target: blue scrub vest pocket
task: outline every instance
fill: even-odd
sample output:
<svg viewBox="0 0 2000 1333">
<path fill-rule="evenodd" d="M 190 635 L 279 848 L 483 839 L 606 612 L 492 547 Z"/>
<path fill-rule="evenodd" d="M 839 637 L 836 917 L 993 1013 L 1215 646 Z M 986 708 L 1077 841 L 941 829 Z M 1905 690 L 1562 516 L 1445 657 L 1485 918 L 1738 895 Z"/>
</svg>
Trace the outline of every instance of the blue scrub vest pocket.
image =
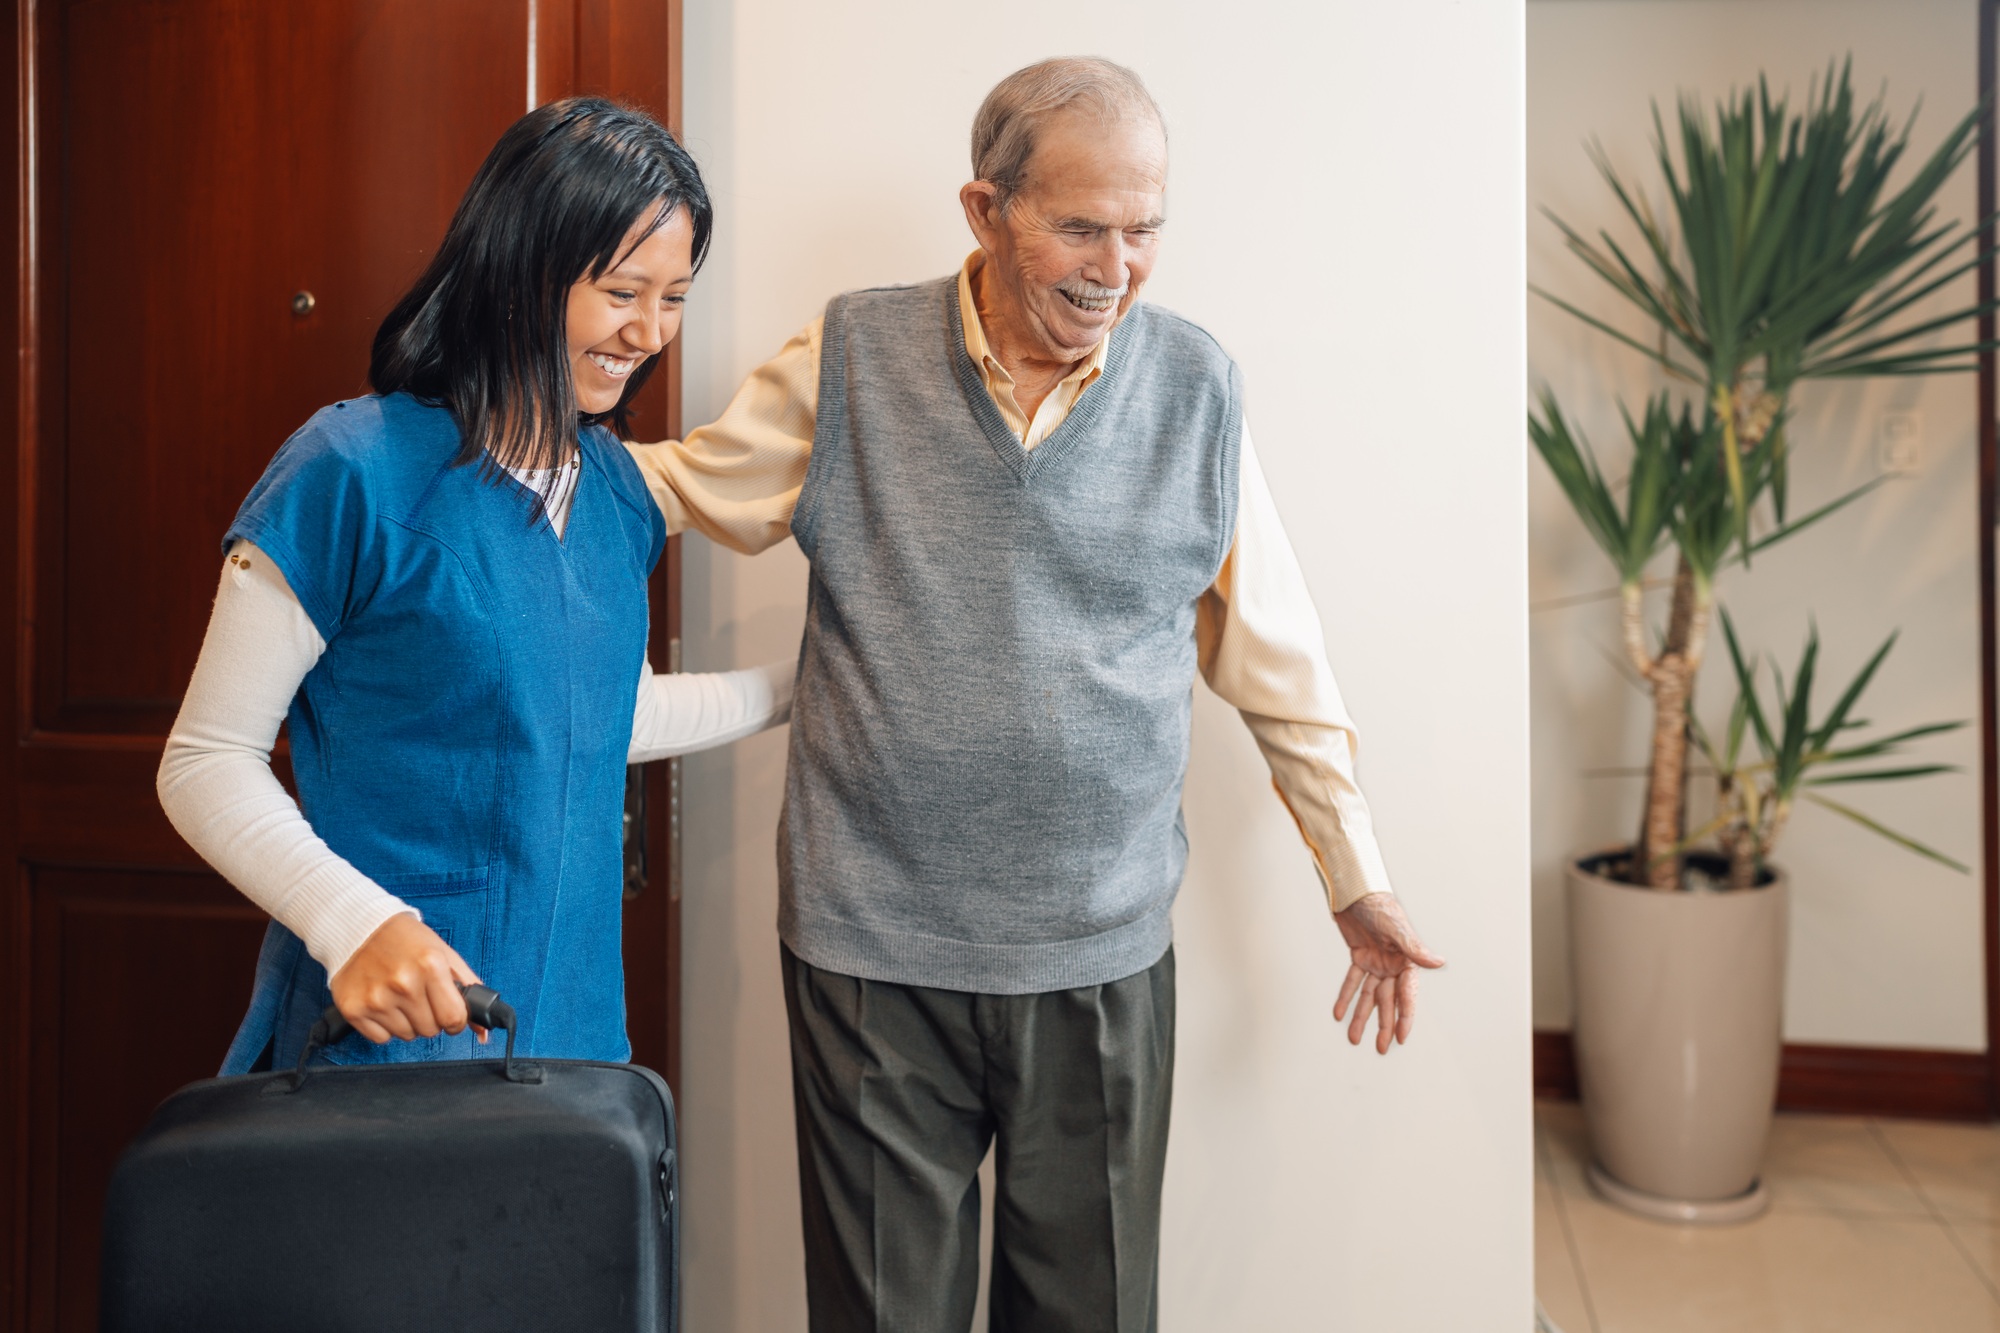
<svg viewBox="0 0 2000 1333">
<path fill-rule="evenodd" d="M 484 975 L 489 906 L 489 869 L 484 866 L 469 870 L 380 876 L 374 877 L 382 888 L 420 910 L 424 923 L 453 948 L 474 972 Z M 352 1065 L 483 1058 L 490 1048 L 481 1048 L 469 1029 L 461 1034 L 375 1044 L 356 1032 L 322 1052 L 331 1064 Z"/>
</svg>

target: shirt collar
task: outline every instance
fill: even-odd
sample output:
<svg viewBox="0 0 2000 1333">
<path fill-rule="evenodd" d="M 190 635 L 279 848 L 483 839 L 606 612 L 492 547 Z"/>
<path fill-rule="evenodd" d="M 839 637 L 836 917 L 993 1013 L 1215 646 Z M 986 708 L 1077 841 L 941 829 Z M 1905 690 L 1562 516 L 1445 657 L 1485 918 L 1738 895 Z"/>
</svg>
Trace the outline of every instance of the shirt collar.
<svg viewBox="0 0 2000 1333">
<path fill-rule="evenodd" d="M 966 259 L 959 272 L 958 293 L 966 351 L 988 381 L 1012 384 L 1012 378 L 992 353 L 978 313 L 972 287 L 973 276 L 985 262 L 984 251 L 975 249 Z M 1108 335 L 1060 382 L 1064 384 L 1080 381 L 1086 386 L 1102 373 L 1108 352 Z"/>
</svg>

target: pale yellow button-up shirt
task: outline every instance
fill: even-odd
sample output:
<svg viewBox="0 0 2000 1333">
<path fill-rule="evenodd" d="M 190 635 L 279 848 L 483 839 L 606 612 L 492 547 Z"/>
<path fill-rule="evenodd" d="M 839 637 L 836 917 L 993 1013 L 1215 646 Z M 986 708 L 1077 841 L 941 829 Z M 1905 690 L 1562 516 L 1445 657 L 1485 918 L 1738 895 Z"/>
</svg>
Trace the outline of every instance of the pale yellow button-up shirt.
<svg viewBox="0 0 2000 1333">
<path fill-rule="evenodd" d="M 1354 777 L 1355 734 L 1327 660 L 1319 618 L 1257 460 L 1247 422 L 1242 433 L 1237 533 L 1219 574 L 1197 605 L 1196 639 L 1200 672 L 1217 695 L 1238 709 L 1265 757 L 1276 789 L 1311 850 L 1335 911 L 1390 887 L 1364 799 Z M 629 446 L 672 532 L 693 529 L 738 552 L 756 553 L 784 540 L 806 474 L 816 419 L 823 320 L 817 318 L 747 378 L 719 419 L 680 440 Z M 967 350 L 1007 425 L 1030 451 L 1056 429 L 1102 372 L 1107 345 L 1102 343 L 1058 384 L 1030 418 L 1016 400 L 1014 382 L 993 356 L 976 309 L 971 283 L 984 254 L 976 250 L 959 273 L 959 294 Z"/>
</svg>

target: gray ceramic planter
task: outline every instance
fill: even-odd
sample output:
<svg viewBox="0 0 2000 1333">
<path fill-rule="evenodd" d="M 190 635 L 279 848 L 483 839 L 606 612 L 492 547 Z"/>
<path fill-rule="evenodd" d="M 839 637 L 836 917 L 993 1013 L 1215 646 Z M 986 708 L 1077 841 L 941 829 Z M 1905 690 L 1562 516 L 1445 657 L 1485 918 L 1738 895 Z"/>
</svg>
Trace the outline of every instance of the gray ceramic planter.
<svg viewBox="0 0 2000 1333">
<path fill-rule="evenodd" d="M 1782 873 L 1763 888 L 1716 893 L 1660 892 L 1613 881 L 1584 870 L 1587 858 L 1569 867 L 1568 886 L 1575 1052 L 1593 1155 L 1592 1182 L 1611 1201 L 1652 1216 L 1686 1222 L 1737 1221 L 1761 1213 L 1767 1199 L 1758 1177 L 1773 1112 L 1781 1047 L 1788 885 Z"/>
</svg>

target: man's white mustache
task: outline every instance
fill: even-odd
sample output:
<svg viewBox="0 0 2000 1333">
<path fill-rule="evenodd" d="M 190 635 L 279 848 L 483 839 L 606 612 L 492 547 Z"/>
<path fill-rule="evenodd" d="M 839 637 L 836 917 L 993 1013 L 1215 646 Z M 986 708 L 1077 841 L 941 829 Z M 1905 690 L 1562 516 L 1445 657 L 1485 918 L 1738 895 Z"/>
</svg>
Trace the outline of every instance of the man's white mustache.
<svg viewBox="0 0 2000 1333">
<path fill-rule="evenodd" d="M 1084 282 L 1067 282 L 1058 284 L 1058 290 L 1069 296 L 1083 300 L 1120 300 L 1129 292 L 1129 285 L 1115 289 Z"/>
</svg>

